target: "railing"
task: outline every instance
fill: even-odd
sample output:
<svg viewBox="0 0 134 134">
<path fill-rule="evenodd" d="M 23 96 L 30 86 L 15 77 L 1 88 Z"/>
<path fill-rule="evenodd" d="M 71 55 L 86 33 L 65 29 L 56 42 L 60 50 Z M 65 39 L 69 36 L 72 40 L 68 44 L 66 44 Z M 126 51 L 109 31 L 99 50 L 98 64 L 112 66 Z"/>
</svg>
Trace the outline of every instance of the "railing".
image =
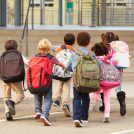
<svg viewBox="0 0 134 134">
<path fill-rule="evenodd" d="M 106 2 L 101 3 L 95 2 L 96 3 L 91 2 L 87 2 L 89 3 L 82 4 L 81 21 L 81 25 L 94 26 L 134 26 L 134 3 L 124 3 L 126 4 L 120 3 L 104 3 Z M 45 8 L 45 24 L 48 25 L 58 25 L 58 19 L 59 15 L 58 10 L 57 8 Z M 78 25 L 78 9 L 65 9 L 65 25 Z M 41 11 L 40 7 L 35 7 L 34 10 L 34 24 L 40 24 L 41 17 L 40 15 L 40 11 Z M 12 7 L 8 7 L 8 24 L 13 25 L 14 25 L 14 8 Z M 28 24 L 32 24 L 32 9 L 29 9 Z M 23 10 L 23 18 L 25 18 L 27 14 L 27 10 L 26 6 Z"/>
<path fill-rule="evenodd" d="M 27 32 L 26 39 L 27 37 L 26 42 L 26 56 L 28 56 L 28 18 L 30 6 L 31 0 L 29 0 L 29 4 L 28 8 L 25 22 L 23 31 L 22 38 L 20 42 L 20 51 L 22 54 L 22 42 L 23 42 L 26 28 L 27 25 L 27 30 L 26 34 Z"/>
</svg>

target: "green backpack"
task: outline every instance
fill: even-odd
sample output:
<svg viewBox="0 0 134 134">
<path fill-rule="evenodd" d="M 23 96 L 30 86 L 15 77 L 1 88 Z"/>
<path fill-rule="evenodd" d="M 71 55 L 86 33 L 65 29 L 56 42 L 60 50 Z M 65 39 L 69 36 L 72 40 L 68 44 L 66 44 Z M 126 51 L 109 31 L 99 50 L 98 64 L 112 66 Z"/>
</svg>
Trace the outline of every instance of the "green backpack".
<svg viewBox="0 0 134 134">
<path fill-rule="evenodd" d="M 98 63 L 94 57 L 93 56 L 94 52 L 90 51 L 91 52 L 87 55 L 86 55 L 79 49 L 74 52 L 78 54 L 79 55 L 81 55 L 77 58 L 77 62 L 75 70 L 73 77 L 73 82 L 75 87 L 77 91 L 84 93 L 89 93 L 99 91 L 100 87 L 100 69 Z"/>
</svg>

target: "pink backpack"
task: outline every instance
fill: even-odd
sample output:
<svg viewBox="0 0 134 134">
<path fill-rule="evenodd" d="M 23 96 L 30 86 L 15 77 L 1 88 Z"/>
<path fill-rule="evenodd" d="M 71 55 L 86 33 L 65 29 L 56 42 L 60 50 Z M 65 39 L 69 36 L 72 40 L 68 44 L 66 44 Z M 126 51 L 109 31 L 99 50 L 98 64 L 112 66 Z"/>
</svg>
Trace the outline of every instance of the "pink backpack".
<svg viewBox="0 0 134 134">
<path fill-rule="evenodd" d="M 121 84 L 120 81 L 120 76 L 119 72 L 117 68 L 115 68 L 113 64 L 109 64 L 111 63 L 107 60 L 103 58 L 99 57 L 96 57 L 100 60 L 101 64 L 100 79 L 100 86 L 102 87 L 109 88 L 113 88 L 120 85 Z"/>
</svg>

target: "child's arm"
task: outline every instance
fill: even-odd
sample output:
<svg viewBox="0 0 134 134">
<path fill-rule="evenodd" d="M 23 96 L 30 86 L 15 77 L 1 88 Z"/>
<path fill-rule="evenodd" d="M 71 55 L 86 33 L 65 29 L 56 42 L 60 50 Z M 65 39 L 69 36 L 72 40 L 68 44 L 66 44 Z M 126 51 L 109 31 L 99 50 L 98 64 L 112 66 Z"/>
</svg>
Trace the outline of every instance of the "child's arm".
<svg viewBox="0 0 134 134">
<path fill-rule="evenodd" d="M 56 46 L 51 46 L 52 51 L 55 52 L 56 52 L 59 47 L 62 47 L 58 45 Z"/>
<path fill-rule="evenodd" d="M 28 60 L 22 55 L 23 60 L 25 65 L 28 66 L 29 64 Z"/>
<path fill-rule="evenodd" d="M 95 52 L 93 56 L 95 59 L 96 59 L 99 65 L 99 68 L 101 68 L 101 63 L 95 55 Z"/>
<path fill-rule="evenodd" d="M 60 66 L 64 69 L 62 70 L 66 69 L 66 66 L 61 62 L 59 62 L 59 66 Z"/>
</svg>

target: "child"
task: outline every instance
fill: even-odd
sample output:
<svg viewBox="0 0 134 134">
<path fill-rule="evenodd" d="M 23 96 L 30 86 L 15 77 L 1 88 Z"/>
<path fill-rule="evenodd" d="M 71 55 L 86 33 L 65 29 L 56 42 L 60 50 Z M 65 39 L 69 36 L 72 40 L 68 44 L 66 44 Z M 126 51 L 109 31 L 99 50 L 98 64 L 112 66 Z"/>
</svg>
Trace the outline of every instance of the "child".
<svg viewBox="0 0 134 134">
<path fill-rule="evenodd" d="M 35 99 L 35 110 L 36 114 L 35 115 L 35 119 L 39 119 L 41 115 L 41 120 L 44 124 L 46 126 L 50 126 L 51 124 L 48 119 L 49 115 L 49 112 L 51 108 L 52 102 L 52 84 L 51 87 L 48 93 L 47 94 L 39 95 L 34 95 Z M 39 42 L 38 49 L 39 53 L 43 56 L 47 56 L 45 55 L 50 54 L 51 48 L 51 44 L 47 39 L 43 39 Z M 54 57 L 50 59 L 50 62 L 53 69 L 53 64 L 59 65 L 60 66 L 64 69 L 66 68 L 65 66 Z M 44 97 L 44 108 L 42 111 L 42 103 Z"/>
<path fill-rule="evenodd" d="M 61 95 L 62 97 L 62 108 L 65 114 L 65 116 L 70 117 L 72 116 L 70 110 L 69 106 L 70 104 L 69 105 L 70 99 L 70 95 L 71 81 L 71 77 L 69 80 L 65 81 L 59 81 L 59 83 L 56 94 L 55 95 L 53 103 L 53 106 L 59 107 L 60 105 Z M 75 49 L 74 50 L 73 46 L 75 43 L 75 36 L 71 33 L 67 33 L 64 37 L 64 42 L 65 46 L 67 46 L 71 47 L 70 51 L 73 52 Z M 56 52 L 61 46 L 52 46 L 52 51 Z M 68 58 L 70 58 L 69 56 Z"/>
<path fill-rule="evenodd" d="M 76 127 L 83 127 L 82 122 L 88 122 L 88 113 L 90 100 L 89 95 L 89 93 L 84 93 L 78 92 L 74 86 L 73 84 L 73 92 L 74 96 L 73 103 L 73 111 L 74 115 L 73 116 L 74 122 Z M 80 50 L 86 55 L 88 55 L 89 52 L 87 48 L 89 46 L 90 42 L 90 35 L 86 32 L 80 32 L 79 34 L 78 32 L 77 39 L 77 43 L 79 47 Z M 71 56 L 69 63 L 68 61 L 67 69 L 71 71 L 71 70 L 75 71 L 76 64 L 77 62 L 77 58 L 80 56 L 74 52 L 73 52 Z M 95 57 L 95 54 L 93 55 L 99 63 L 100 65 L 100 61 Z"/>
<path fill-rule="evenodd" d="M 12 114 L 13 115 L 15 115 L 15 105 L 19 104 L 24 98 L 25 97 L 24 94 L 23 89 L 21 83 L 22 82 L 6 83 L 1 79 L 2 83 L 2 87 L 4 92 L 4 100 L 5 108 L 6 118 L 8 121 L 13 120 Z M 14 50 L 18 50 L 18 45 L 16 41 L 14 40 L 8 40 L 5 44 L 5 50 L 7 51 Z M 11 99 L 11 88 L 13 88 L 13 91 L 17 93 L 16 94 L 15 97 Z M 24 64 L 28 66 L 28 62 L 26 58 L 23 56 L 22 55 L 24 63 Z"/>
<path fill-rule="evenodd" d="M 98 111 L 96 110 L 100 108 L 99 107 L 102 101 L 100 98 L 100 92 L 103 88 L 104 97 L 105 109 L 103 122 L 108 122 L 110 121 L 109 117 L 110 111 L 110 101 L 111 89 L 102 87 L 100 87 L 100 90 L 96 92 L 93 93 L 94 99 L 95 97 L 96 102 L 93 108 L 94 111 Z M 105 47 L 104 43 L 100 42 L 99 45 L 97 42 L 92 48 L 92 50 L 96 53 L 94 54 L 98 57 L 97 58 L 101 60 L 102 59 L 104 59 L 104 55 L 107 55 L 108 54 L 108 50 L 106 46 Z"/>
<path fill-rule="evenodd" d="M 122 78 L 123 70 L 123 69 L 118 68 L 118 69 L 120 73 L 120 79 L 121 83 L 120 86 L 116 87 L 115 89 L 117 94 L 117 98 L 120 104 L 120 112 L 121 116 L 124 116 L 126 114 L 126 110 L 125 95 L 126 95 L 124 91 L 121 91 Z M 119 40 L 119 36 L 114 34 L 115 33 L 109 32 L 108 32 L 101 38 L 104 38 L 102 39 L 106 41 L 104 42 L 107 47 L 109 51 L 109 55 L 108 55 L 104 58 L 110 59 L 111 57 L 111 50 L 110 43 L 113 41 Z M 104 110 L 104 103 L 102 103 L 103 105 L 98 109 L 103 112 Z M 101 96 L 103 102 L 103 93 L 101 93 Z"/>
</svg>

